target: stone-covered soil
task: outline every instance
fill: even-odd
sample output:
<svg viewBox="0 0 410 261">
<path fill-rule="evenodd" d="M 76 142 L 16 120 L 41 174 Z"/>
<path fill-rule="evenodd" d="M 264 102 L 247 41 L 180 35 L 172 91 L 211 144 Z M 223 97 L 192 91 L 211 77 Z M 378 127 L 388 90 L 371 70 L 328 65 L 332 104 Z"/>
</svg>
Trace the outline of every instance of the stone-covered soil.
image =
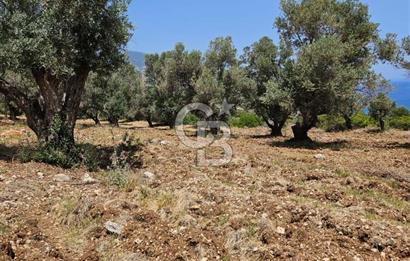
<svg viewBox="0 0 410 261">
<path fill-rule="evenodd" d="M 96 127 L 89 122 L 79 122 L 76 134 L 77 142 L 105 146 L 114 146 L 127 131 L 140 137 L 143 143 L 143 168 L 133 171 L 101 171 L 92 173 L 83 168 L 67 170 L 40 163 L 21 163 L 15 158 L 20 148 L 34 142 L 33 134 L 22 123 L 14 124 L 2 122 L 0 126 L 0 260 L 224 260 L 271 260 L 282 259 L 305 260 L 410 260 L 410 132 L 389 131 L 385 133 L 377 133 L 369 130 L 335 133 L 313 130 L 311 136 L 316 142 L 312 144 L 294 144 L 285 141 L 291 137 L 271 138 L 265 135 L 270 132 L 266 128 L 234 129 L 230 143 L 234 152 L 234 160 L 224 167 L 197 167 L 196 162 L 196 151 L 181 145 L 174 131 L 166 128 L 148 128 L 144 122 L 126 123 L 115 129 L 108 126 Z"/>
</svg>

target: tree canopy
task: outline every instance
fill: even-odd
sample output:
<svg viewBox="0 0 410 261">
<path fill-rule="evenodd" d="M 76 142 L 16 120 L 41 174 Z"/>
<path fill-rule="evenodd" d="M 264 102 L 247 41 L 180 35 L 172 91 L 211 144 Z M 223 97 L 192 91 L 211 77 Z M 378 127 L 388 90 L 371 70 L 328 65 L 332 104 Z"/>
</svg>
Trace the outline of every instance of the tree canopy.
<svg viewBox="0 0 410 261">
<path fill-rule="evenodd" d="M 131 26 L 126 15 L 128 1 L 124 0 L 86 1 L 76 0 L 68 2 L 64 0 L 49 1 L 37 0 L 5 0 L 0 2 L 0 75 L 1 79 L 0 90 L 7 98 L 16 102 L 26 114 L 28 124 L 37 135 L 41 142 L 62 141 L 73 144 L 74 140 L 73 132 L 85 83 L 89 73 L 96 70 L 112 70 L 124 61 L 124 49 L 130 35 Z M 60 119 L 62 126 L 60 133 L 50 132 L 51 125 L 55 117 Z M 19 74 L 23 80 L 15 82 L 9 77 L 14 74 Z"/>
</svg>

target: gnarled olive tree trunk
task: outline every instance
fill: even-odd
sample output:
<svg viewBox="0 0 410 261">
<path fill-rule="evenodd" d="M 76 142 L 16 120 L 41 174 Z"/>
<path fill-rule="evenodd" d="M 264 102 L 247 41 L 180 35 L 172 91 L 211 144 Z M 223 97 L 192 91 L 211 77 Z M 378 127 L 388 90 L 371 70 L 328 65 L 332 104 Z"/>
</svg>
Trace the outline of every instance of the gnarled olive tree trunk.
<svg viewBox="0 0 410 261">
<path fill-rule="evenodd" d="M 301 117 L 303 118 L 302 122 L 297 122 L 296 124 L 292 126 L 292 130 L 294 135 L 293 141 L 311 141 L 310 137 L 308 135 L 309 130 L 316 126 L 317 122 L 317 116 L 312 116 L 310 117 L 306 116 Z"/>
<path fill-rule="evenodd" d="M 265 119 L 264 120 L 269 128 L 271 129 L 271 136 L 274 137 L 278 137 L 283 136 L 282 130 L 286 122 L 286 120 L 282 121 L 276 121 L 270 122 L 269 120 Z"/>
<path fill-rule="evenodd" d="M 65 79 L 61 79 L 55 76 L 50 70 L 41 69 L 32 71 L 35 80 L 39 87 L 40 97 L 38 102 L 38 106 L 33 106 L 26 110 L 27 122 L 36 134 L 40 143 L 46 143 L 74 145 L 74 130 L 81 99 L 84 89 L 85 83 L 89 73 L 89 69 L 79 69 L 71 76 Z"/>
<path fill-rule="evenodd" d="M 27 118 L 27 124 L 33 130 L 41 144 L 51 143 L 58 146 L 62 145 L 70 147 L 74 145 L 74 129 L 86 80 L 90 71 L 84 68 L 76 71 L 72 76 L 64 78 L 59 78 L 49 70 L 43 69 L 33 70 L 32 74 L 38 86 L 38 93 L 34 96 L 28 95 L 24 90 L 24 86 L 15 86 L 3 79 L 0 84 L 0 92 L 4 94 L 7 98 L 15 102 L 22 110 L 25 114 Z"/>
</svg>

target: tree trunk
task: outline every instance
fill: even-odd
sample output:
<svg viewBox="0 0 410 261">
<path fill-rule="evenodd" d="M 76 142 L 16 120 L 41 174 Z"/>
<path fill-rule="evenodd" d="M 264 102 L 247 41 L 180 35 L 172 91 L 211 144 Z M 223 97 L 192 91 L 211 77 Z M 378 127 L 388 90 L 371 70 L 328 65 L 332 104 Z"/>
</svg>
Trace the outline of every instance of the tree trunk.
<svg viewBox="0 0 410 261">
<path fill-rule="evenodd" d="M 115 117 L 109 116 L 108 119 L 109 123 L 113 126 L 115 127 L 119 127 L 119 119 Z"/>
<path fill-rule="evenodd" d="M 100 122 L 98 114 L 97 114 L 92 117 L 94 118 L 92 118 L 95 123 L 95 125 L 96 125 L 100 126 L 101 124 L 101 122 Z"/>
<path fill-rule="evenodd" d="M 148 123 L 150 128 L 153 128 L 154 127 L 153 123 L 151 119 L 151 117 L 152 116 L 148 115 L 147 119 L 146 119 Z"/>
<path fill-rule="evenodd" d="M 308 135 L 308 131 L 312 128 L 309 128 L 308 126 L 297 123 L 296 125 L 292 126 L 292 129 L 294 136 L 293 140 L 298 141 L 309 141 L 311 140 Z"/>
<path fill-rule="evenodd" d="M 380 119 L 379 122 L 380 128 L 383 133 L 385 130 L 385 123 L 384 119 Z"/>
<path fill-rule="evenodd" d="M 14 105 L 9 102 L 8 101 L 7 106 L 9 114 L 9 119 L 13 121 L 16 121 L 17 120 L 17 116 L 21 114 L 20 113 L 19 109 L 14 106 Z"/>
<path fill-rule="evenodd" d="M 271 130 L 271 136 L 274 137 L 279 137 L 283 136 L 282 130 L 286 121 L 279 122 L 275 121 L 274 120 L 273 125 L 269 120 L 265 119 L 264 119 L 266 123 Z"/>
<path fill-rule="evenodd" d="M 42 69 L 38 70 L 33 70 L 33 75 L 40 90 L 40 95 L 37 100 L 31 100 L 28 106 L 25 106 L 25 113 L 27 117 L 27 122 L 29 126 L 36 134 L 40 143 L 45 143 L 57 146 L 63 146 L 67 148 L 74 146 L 74 130 L 76 122 L 82 94 L 84 90 L 85 82 L 88 76 L 89 70 L 85 69 L 76 71 L 74 75 L 67 79 L 62 80 L 56 77 L 50 70 Z"/>
<path fill-rule="evenodd" d="M 346 115 L 344 115 L 345 125 L 346 125 L 346 129 L 351 130 L 353 129 L 352 120 L 350 116 Z"/>
</svg>

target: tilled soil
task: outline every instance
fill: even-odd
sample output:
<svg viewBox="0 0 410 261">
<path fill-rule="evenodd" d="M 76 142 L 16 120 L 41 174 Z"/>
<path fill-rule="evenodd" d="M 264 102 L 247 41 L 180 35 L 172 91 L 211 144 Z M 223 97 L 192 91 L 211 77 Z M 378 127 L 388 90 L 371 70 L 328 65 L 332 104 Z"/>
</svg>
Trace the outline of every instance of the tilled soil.
<svg viewBox="0 0 410 261">
<path fill-rule="evenodd" d="M 196 163 L 196 151 L 181 145 L 174 131 L 164 128 L 149 128 L 141 122 L 123 124 L 115 130 L 108 126 L 96 127 L 85 121 L 80 123 L 76 134 L 78 142 L 104 146 L 114 146 L 125 132 L 135 133 L 144 143 L 142 155 L 144 167 L 129 173 L 125 171 L 88 173 L 84 168 L 66 170 L 40 163 L 20 163 L 14 158 L 20 147 L 33 142 L 33 134 L 23 125 L 2 123 L 0 129 L 0 260 L 269 260 L 282 259 L 305 260 L 410 260 L 410 132 L 389 131 L 385 133 L 377 133 L 366 130 L 338 133 L 327 133 L 314 129 L 310 135 L 316 143 L 298 144 L 286 142 L 290 137 L 274 138 L 267 137 L 268 130 L 264 128 L 234 129 L 230 144 L 235 152 L 231 164 L 220 167 L 198 167 Z M 122 228 L 117 232 L 110 232 L 105 225 L 108 220 Z M 210 155 L 219 155 L 220 151 L 209 151 Z M 68 179 L 64 181 L 57 178 L 59 174 Z M 84 181 L 88 174 L 92 181 Z"/>
</svg>

